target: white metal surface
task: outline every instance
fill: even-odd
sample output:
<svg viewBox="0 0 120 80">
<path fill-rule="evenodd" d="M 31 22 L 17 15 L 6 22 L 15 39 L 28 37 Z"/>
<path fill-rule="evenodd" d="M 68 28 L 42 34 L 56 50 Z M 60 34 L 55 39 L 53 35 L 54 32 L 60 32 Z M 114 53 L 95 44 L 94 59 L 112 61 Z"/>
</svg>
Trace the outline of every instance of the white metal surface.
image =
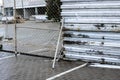
<svg viewBox="0 0 120 80">
<path fill-rule="evenodd" d="M 80 9 L 78 10 L 74 10 L 74 8 L 71 12 L 71 10 L 63 10 L 61 14 L 62 16 L 67 17 L 112 17 L 119 18 L 120 16 L 120 9 L 110 9 L 112 10 L 106 9 L 99 9 L 98 8 L 97 13 L 95 9 L 89 9 L 83 10 L 85 9 L 81 10 Z"/>
<path fill-rule="evenodd" d="M 110 24 L 108 23 L 113 24 L 119 24 L 120 22 L 120 18 L 91 18 L 85 17 L 87 18 L 78 17 L 76 18 L 65 18 L 65 23 L 80 24 L 78 23 L 82 24 L 80 23 L 85 24 L 87 23 L 88 25 L 89 23 L 92 24 L 98 24 L 103 23 L 108 24 L 106 23 Z"/>
<path fill-rule="evenodd" d="M 71 30 L 81 31 L 79 30 L 84 31 L 90 31 L 88 32 L 93 31 L 93 32 L 96 31 L 103 31 L 112 32 L 110 31 L 115 32 L 113 31 L 117 32 L 120 32 L 120 26 L 116 24 L 111 24 L 107 25 L 109 24 L 104 24 L 104 28 L 103 26 L 100 25 L 102 24 L 77 24 L 67 23 L 69 24 L 66 23 L 64 27 L 66 28 L 64 29 Z"/>
<path fill-rule="evenodd" d="M 101 46 L 102 47 L 96 46 L 98 47 L 94 46 L 88 46 L 84 45 L 86 46 L 78 45 L 80 46 L 76 45 L 64 45 L 65 51 L 73 52 L 77 52 L 78 53 L 92 55 L 90 54 L 95 55 L 101 55 L 114 56 L 120 56 L 119 51 L 120 53 L 119 47 L 118 49 L 111 47 L 106 47 L 108 48 Z"/>
<path fill-rule="evenodd" d="M 71 2 L 65 2 L 67 3 L 63 2 L 63 5 L 60 7 L 63 9 L 74 9 L 87 8 L 99 8 L 97 9 L 105 8 L 109 8 L 107 9 L 112 8 L 118 8 L 119 10 L 120 5 L 120 1 L 119 0 L 117 1 L 113 0 L 115 1 L 104 1 L 106 0 L 100 1 L 95 0 L 97 1 L 80 1 L 78 0 L 75 4 L 75 1 Z M 71 4 L 72 4 L 72 5 L 71 6 Z M 74 7 L 73 8 L 73 6 L 74 6 Z"/>
<path fill-rule="evenodd" d="M 73 31 L 65 31 L 64 34 L 66 35 L 70 35 L 77 38 L 84 38 L 85 36 L 89 38 L 102 39 L 104 37 L 106 39 L 119 40 L 120 40 L 120 33 L 116 33 L 118 34 L 111 32 L 112 33 L 108 32 L 89 32 L 81 31 L 83 32 L 75 31 L 77 32 Z M 99 35 L 98 36 L 98 34 L 99 34 Z"/>
<path fill-rule="evenodd" d="M 82 61 L 91 62 L 103 63 L 107 64 L 120 65 L 120 42 L 120 1 L 118 0 L 60 0 L 62 1 L 62 5 L 61 7 L 62 11 L 61 14 L 64 19 L 65 19 L 63 33 L 63 44 L 64 52 L 63 50 L 64 55 L 66 58 L 82 60 Z M 109 69 L 109 65 L 104 67 L 108 67 Z"/>
<path fill-rule="evenodd" d="M 101 64 L 103 65 L 96 63 L 92 64 L 89 66 L 92 67 L 105 68 L 116 69 L 120 69 L 120 66 L 111 65 Z"/>
</svg>

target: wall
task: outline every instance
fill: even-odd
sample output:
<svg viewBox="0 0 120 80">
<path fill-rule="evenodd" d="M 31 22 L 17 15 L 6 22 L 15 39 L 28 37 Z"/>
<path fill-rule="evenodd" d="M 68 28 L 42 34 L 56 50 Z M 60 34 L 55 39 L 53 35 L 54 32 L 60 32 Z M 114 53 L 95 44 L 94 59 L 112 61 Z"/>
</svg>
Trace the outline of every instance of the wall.
<svg viewBox="0 0 120 80">
<path fill-rule="evenodd" d="M 26 8 L 31 7 L 44 6 L 46 5 L 45 0 L 16 0 L 16 7 L 18 8 L 22 8 L 22 7 Z M 14 7 L 14 0 L 4 0 L 4 7 L 6 8 L 10 7 Z"/>
<path fill-rule="evenodd" d="M 28 18 L 32 15 L 35 15 L 35 10 L 33 9 L 40 7 L 38 8 L 42 8 L 46 6 L 45 0 L 16 0 L 16 10 L 17 8 L 16 12 L 17 10 L 17 15 L 20 15 L 25 17 L 23 18 Z M 13 16 L 13 13 L 12 15 L 13 12 L 10 12 L 13 11 L 14 7 L 14 0 L 4 0 L 4 7 L 5 11 L 4 11 L 7 16 Z M 12 10 L 11 9 L 12 7 Z"/>
</svg>

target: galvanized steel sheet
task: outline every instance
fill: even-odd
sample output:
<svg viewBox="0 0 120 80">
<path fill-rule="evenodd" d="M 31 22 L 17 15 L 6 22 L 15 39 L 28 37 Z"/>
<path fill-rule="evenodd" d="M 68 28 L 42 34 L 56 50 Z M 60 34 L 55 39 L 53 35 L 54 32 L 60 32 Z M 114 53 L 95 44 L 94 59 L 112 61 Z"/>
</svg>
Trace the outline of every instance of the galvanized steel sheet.
<svg viewBox="0 0 120 80">
<path fill-rule="evenodd" d="M 94 62 L 110 64 L 116 64 L 120 65 L 120 1 L 118 0 L 77 0 L 61 0 L 62 4 L 61 8 L 62 10 L 61 15 L 64 19 L 63 38 L 63 46 L 64 50 L 63 52 L 66 58 L 74 59 L 78 59 L 89 62 Z"/>
</svg>

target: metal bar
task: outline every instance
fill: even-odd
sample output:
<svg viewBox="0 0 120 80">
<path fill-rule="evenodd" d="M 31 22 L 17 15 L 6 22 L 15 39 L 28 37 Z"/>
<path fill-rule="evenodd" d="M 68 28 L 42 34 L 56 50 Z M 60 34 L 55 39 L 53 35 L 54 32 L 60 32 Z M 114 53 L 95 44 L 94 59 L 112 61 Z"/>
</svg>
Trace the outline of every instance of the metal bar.
<svg viewBox="0 0 120 80">
<path fill-rule="evenodd" d="M 65 3 L 66 2 L 90 2 L 90 1 L 94 2 L 99 1 L 97 2 L 102 1 L 104 0 L 62 0 L 60 1 Z M 105 1 L 112 1 L 113 3 L 113 0 L 107 0 Z M 120 1 L 118 0 L 114 0 L 115 1 Z"/>
<path fill-rule="evenodd" d="M 115 43 L 120 43 L 120 41 L 119 40 L 109 39 L 99 39 L 93 38 L 89 38 L 79 37 L 81 38 L 77 37 L 78 38 L 72 37 L 64 37 L 64 41 L 73 41 L 80 42 L 78 41 L 82 42 L 80 41 L 89 42 L 103 42 L 117 44 Z"/>
<path fill-rule="evenodd" d="M 120 13 L 120 10 L 119 12 L 120 9 L 100 9 L 102 8 L 98 9 L 71 9 L 73 10 L 69 9 L 62 9 L 62 13 L 66 13 L 71 14 L 71 13 L 75 15 L 77 13 L 82 13 L 80 14 L 84 13 L 82 14 L 86 13 L 84 14 L 91 13 L 92 16 L 92 13 L 97 15 L 98 13 L 100 15 L 101 14 L 105 15 L 105 12 L 107 14 L 111 14 L 112 16 L 113 13 L 118 14 Z M 115 15 L 114 14 L 114 16 L 115 16 Z"/>
<path fill-rule="evenodd" d="M 62 32 L 64 24 L 64 17 L 62 20 L 62 23 L 59 33 L 58 41 L 57 42 L 56 49 L 53 62 L 52 68 L 55 68 L 55 63 L 57 58 L 59 46 L 62 34 Z"/>
<path fill-rule="evenodd" d="M 120 69 L 120 66 L 114 65 L 101 64 L 95 63 L 93 63 L 88 66 L 93 67 L 103 68 L 116 69 Z"/>
<path fill-rule="evenodd" d="M 97 18 L 99 19 L 95 18 L 97 19 L 92 18 L 92 19 L 85 17 L 87 18 L 82 18 L 78 17 L 76 18 L 71 18 L 73 19 L 69 18 L 65 19 L 65 23 L 69 23 L 78 24 L 101 24 L 99 23 L 108 24 L 120 24 L 120 19 L 112 18 L 114 19 L 110 18 L 112 19 L 108 18 L 107 19 L 105 18 L 101 19 L 103 18 Z"/>
<path fill-rule="evenodd" d="M 120 33 L 114 33 L 110 32 L 112 33 L 108 32 L 110 33 L 106 32 L 86 32 L 82 31 L 84 32 L 76 31 L 64 31 L 64 35 L 63 33 L 64 37 L 70 36 L 68 37 L 81 38 L 87 38 L 100 39 L 104 39 L 109 40 L 107 39 L 112 40 L 120 40 Z"/>
<path fill-rule="evenodd" d="M 14 40 L 15 48 L 15 55 L 17 58 L 17 29 L 16 16 L 16 0 L 14 0 L 14 18 L 15 20 L 14 25 L 15 23 L 14 28 L 14 32 L 15 30 L 14 36 L 14 38 L 15 42 Z"/>
<path fill-rule="evenodd" d="M 78 55 L 91 56 L 97 57 L 101 57 L 105 58 L 103 57 L 110 58 L 114 58 L 120 59 L 119 56 L 120 58 L 120 55 L 111 55 L 113 54 L 109 55 L 108 53 L 108 55 L 103 53 L 102 51 L 94 51 L 96 50 L 92 51 L 81 52 L 75 51 L 71 51 L 67 50 L 69 51 L 64 51 L 64 54 L 69 54 L 67 55 L 72 54 L 77 56 Z"/>
<path fill-rule="evenodd" d="M 84 23 L 79 24 L 69 23 L 68 24 L 66 23 L 64 27 L 64 30 L 68 30 L 79 31 L 86 31 L 91 32 L 89 31 L 93 32 L 97 31 L 96 32 L 100 31 L 98 32 L 104 32 L 102 31 L 107 32 L 120 32 L 120 25 L 116 24 L 109 24 L 111 23 L 107 24 L 101 24 L 103 23 L 99 24 L 101 23 L 97 24 L 98 23 L 92 24 L 93 23 L 89 24 L 91 23 L 86 23 L 82 24 Z M 105 26 L 100 26 L 103 25 Z"/>
<path fill-rule="evenodd" d="M 67 53 L 66 51 L 65 56 L 66 58 L 79 60 L 91 62 L 95 61 L 93 62 L 99 62 L 103 63 L 101 62 L 106 63 L 110 63 L 115 64 L 113 63 L 118 64 L 120 64 L 120 59 L 115 57 L 111 57 L 107 56 L 109 57 L 103 56 L 101 56 L 97 55 L 99 56 L 93 55 L 84 55 L 79 53 L 75 53 L 69 52 Z"/>
<path fill-rule="evenodd" d="M 111 48 L 100 46 L 102 47 L 98 46 L 91 46 L 83 45 L 85 46 L 81 45 L 79 46 L 77 45 L 64 45 L 65 52 L 66 51 L 73 52 L 84 53 L 92 55 L 92 54 L 95 55 L 93 54 L 99 55 L 103 55 L 116 56 L 120 56 L 120 52 L 119 54 L 120 51 L 119 48 L 113 48 L 109 47 Z"/>
<path fill-rule="evenodd" d="M 87 66 L 89 64 L 87 63 L 84 64 L 79 66 L 68 70 L 59 74 L 56 75 L 45 80 L 53 80 L 64 75 L 74 71 Z"/>
<path fill-rule="evenodd" d="M 100 9 L 96 11 L 96 9 L 90 10 L 91 9 L 81 10 L 76 10 L 72 9 L 74 10 L 67 10 L 69 11 L 66 10 L 62 11 L 61 14 L 63 17 L 91 17 L 95 18 L 100 17 L 105 17 L 103 18 L 108 17 L 115 18 L 113 17 L 117 18 L 115 17 L 120 17 L 120 10 L 119 12 L 120 9 L 116 10 L 117 9 L 113 10 L 112 9 L 110 10 L 109 10 L 105 9 L 107 10 L 103 9 L 102 10 Z"/>
<path fill-rule="evenodd" d="M 120 43 L 120 41 L 116 40 L 111 40 L 97 39 L 83 38 L 75 38 L 65 37 L 64 40 L 63 40 L 65 44 L 72 44 L 85 45 L 91 45 L 102 46 L 113 47 L 120 48 L 120 44 L 117 43 Z"/>
<path fill-rule="evenodd" d="M 113 9 L 120 8 L 120 1 L 108 1 L 110 2 L 106 1 L 100 2 L 99 1 L 93 2 L 80 2 L 80 1 L 76 3 L 75 2 L 69 3 L 63 3 L 63 6 L 62 4 L 61 9 L 82 9 L 80 8 L 85 9 L 94 9 L 92 8 L 97 9 Z M 71 4 L 72 4 L 72 5 L 71 6 Z M 73 6 L 74 6 L 74 7 L 73 8 Z"/>
<path fill-rule="evenodd" d="M 43 30 L 47 30 L 58 31 L 57 29 L 49 29 L 39 28 L 27 27 L 18 27 L 16 28 L 21 28 L 32 29 Z"/>
</svg>

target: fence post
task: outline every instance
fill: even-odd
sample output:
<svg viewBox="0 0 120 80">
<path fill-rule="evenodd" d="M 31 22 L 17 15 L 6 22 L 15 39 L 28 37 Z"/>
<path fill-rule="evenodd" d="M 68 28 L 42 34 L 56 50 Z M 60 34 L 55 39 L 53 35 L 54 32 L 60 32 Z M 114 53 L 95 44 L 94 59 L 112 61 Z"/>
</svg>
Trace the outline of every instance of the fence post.
<svg viewBox="0 0 120 80">
<path fill-rule="evenodd" d="M 14 0 L 14 21 L 15 19 L 14 25 L 15 23 L 14 28 L 14 32 L 15 30 L 14 35 L 14 41 L 15 53 L 16 58 L 17 56 L 17 30 L 16 17 L 16 0 Z"/>
<path fill-rule="evenodd" d="M 62 23 L 59 33 L 59 35 L 57 43 L 56 49 L 53 62 L 52 68 L 55 68 L 55 63 L 57 58 L 59 47 L 60 42 L 61 38 L 62 32 L 64 25 L 64 19 L 62 19 Z"/>
</svg>

